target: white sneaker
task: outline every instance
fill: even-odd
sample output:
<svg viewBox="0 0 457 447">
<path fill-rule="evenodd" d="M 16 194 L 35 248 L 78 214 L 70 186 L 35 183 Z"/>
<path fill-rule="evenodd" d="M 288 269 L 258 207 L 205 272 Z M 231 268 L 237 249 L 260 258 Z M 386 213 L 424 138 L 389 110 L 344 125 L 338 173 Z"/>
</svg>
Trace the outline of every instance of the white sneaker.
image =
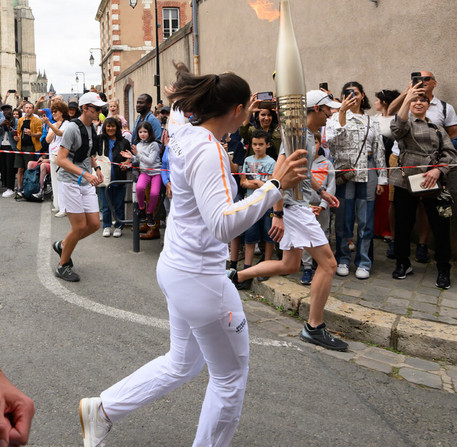
<svg viewBox="0 0 457 447">
<path fill-rule="evenodd" d="M 12 196 L 16 193 L 12 190 L 10 189 L 8 189 L 4 192 L 3 192 L 2 196 L 3 198 L 7 198 Z"/>
<path fill-rule="evenodd" d="M 339 276 L 348 276 L 349 274 L 349 266 L 345 264 L 338 264 L 336 271 L 336 274 Z"/>
<path fill-rule="evenodd" d="M 111 235 L 111 228 L 109 227 L 105 227 L 103 230 L 103 237 L 110 237 Z"/>
<path fill-rule="evenodd" d="M 101 403 L 101 398 L 85 398 L 80 401 L 79 408 L 80 421 L 82 426 L 84 447 L 102 447 L 106 446 L 104 440 L 112 426 L 112 423 L 108 422 L 99 414 L 99 410 Z"/>
<path fill-rule="evenodd" d="M 259 249 L 258 243 L 256 243 L 254 253 L 256 255 L 260 255 L 262 253 L 260 247 Z"/>
<path fill-rule="evenodd" d="M 122 236 L 122 229 L 120 228 L 114 228 L 113 234 L 114 235 L 112 236 L 117 238 Z"/>
<path fill-rule="evenodd" d="M 62 218 L 66 216 L 66 212 L 64 211 L 60 211 L 54 215 L 56 216 L 54 217 L 58 218 Z"/>
<path fill-rule="evenodd" d="M 370 271 L 360 267 L 358 267 L 355 273 L 355 277 L 359 279 L 368 279 L 370 276 Z"/>
<path fill-rule="evenodd" d="M 56 213 L 60 211 L 60 209 L 58 208 L 53 208 L 52 207 L 51 212 Z"/>
</svg>

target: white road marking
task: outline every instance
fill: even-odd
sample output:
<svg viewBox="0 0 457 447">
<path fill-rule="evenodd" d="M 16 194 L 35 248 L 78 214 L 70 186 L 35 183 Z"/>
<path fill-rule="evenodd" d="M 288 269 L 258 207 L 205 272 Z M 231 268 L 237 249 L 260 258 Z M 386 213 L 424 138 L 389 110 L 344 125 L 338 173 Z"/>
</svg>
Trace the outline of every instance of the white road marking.
<svg viewBox="0 0 457 447">
<path fill-rule="evenodd" d="M 62 282 L 55 277 L 53 269 L 50 264 L 51 249 L 51 214 L 47 206 L 44 203 L 41 208 L 41 214 L 39 235 L 37 257 L 37 271 L 38 277 L 42 285 L 52 294 L 70 304 L 75 305 L 89 311 L 121 320 L 156 328 L 164 330 L 169 330 L 169 321 L 167 320 L 139 314 L 115 308 L 98 303 L 77 294 L 67 289 Z M 263 346 L 272 347 L 281 347 L 301 350 L 298 346 L 289 342 L 259 338 L 260 337 L 250 337 L 250 343 Z"/>
</svg>

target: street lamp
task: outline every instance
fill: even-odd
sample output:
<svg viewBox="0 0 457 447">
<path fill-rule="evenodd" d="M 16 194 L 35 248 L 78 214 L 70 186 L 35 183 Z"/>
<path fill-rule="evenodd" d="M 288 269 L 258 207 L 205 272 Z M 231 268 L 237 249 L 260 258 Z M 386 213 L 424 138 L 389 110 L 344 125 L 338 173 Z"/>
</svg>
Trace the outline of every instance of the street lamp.
<svg viewBox="0 0 457 447">
<path fill-rule="evenodd" d="M 93 55 L 93 51 L 97 50 L 100 51 L 101 63 L 100 62 L 101 71 L 102 91 L 104 91 L 104 81 L 103 58 L 104 58 L 103 51 L 101 48 L 90 48 L 90 56 L 89 61 L 91 66 L 93 66 L 95 62 L 94 56 Z"/>
<path fill-rule="evenodd" d="M 129 0 L 130 6 L 133 8 L 135 8 L 138 2 L 138 0 Z"/>
<path fill-rule="evenodd" d="M 83 72 L 76 72 L 75 75 L 76 75 L 75 80 L 78 84 L 79 83 L 79 79 L 78 74 L 82 74 L 83 76 L 83 94 L 86 93 L 85 78 L 85 73 Z"/>
</svg>

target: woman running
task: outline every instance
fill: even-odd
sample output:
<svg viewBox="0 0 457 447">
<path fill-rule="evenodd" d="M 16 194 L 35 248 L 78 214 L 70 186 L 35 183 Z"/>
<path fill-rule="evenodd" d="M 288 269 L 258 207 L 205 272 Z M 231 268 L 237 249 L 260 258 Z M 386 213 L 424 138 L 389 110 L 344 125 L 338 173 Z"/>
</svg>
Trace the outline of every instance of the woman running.
<svg viewBox="0 0 457 447">
<path fill-rule="evenodd" d="M 247 324 L 238 292 L 225 274 L 225 261 L 228 255 L 227 243 L 261 218 L 270 207 L 282 197 L 279 188 L 291 188 L 305 177 L 304 159 L 299 159 L 306 151 L 300 150 L 288 158 L 275 178 L 267 182 L 246 199 L 235 203 L 236 184 L 231 175 L 229 157 L 219 142 L 227 132 L 235 132 L 246 118 L 250 103 L 250 87 L 244 80 L 232 73 L 217 75 L 195 76 L 189 73 L 183 64 L 179 63 L 174 91 L 170 96 L 176 108 L 186 113 L 193 112 L 191 123 L 181 126 L 169 142 L 169 155 L 173 188 L 173 199 L 165 236 L 165 243 L 157 267 L 158 282 L 167 299 L 170 323 L 170 351 L 165 355 L 157 358 L 101 393 L 100 398 L 85 398 L 80 401 L 80 413 L 85 447 L 104 445 L 104 440 L 113 423 L 132 411 L 158 399 L 196 376 L 206 363 L 210 377 L 193 447 L 229 446 L 240 418 L 248 371 L 249 345 Z"/>
</svg>

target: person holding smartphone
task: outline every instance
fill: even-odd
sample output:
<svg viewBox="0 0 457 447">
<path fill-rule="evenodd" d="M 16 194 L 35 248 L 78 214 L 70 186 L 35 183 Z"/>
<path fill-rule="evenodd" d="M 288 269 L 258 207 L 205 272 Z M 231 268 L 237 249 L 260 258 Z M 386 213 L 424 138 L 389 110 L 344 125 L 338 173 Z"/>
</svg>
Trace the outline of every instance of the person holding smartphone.
<svg viewBox="0 0 457 447">
<path fill-rule="evenodd" d="M 370 255 L 370 248 L 374 232 L 375 199 L 377 194 L 382 194 L 384 187 L 387 183 L 387 173 L 385 169 L 377 170 L 367 170 L 371 168 L 385 168 L 385 151 L 379 121 L 374 117 L 368 116 L 365 112 L 371 107 L 361 84 L 357 82 L 347 82 L 342 89 L 343 102 L 338 114 L 334 114 L 327 123 L 327 140 L 330 151 L 334 159 L 335 170 L 348 163 L 357 171 L 351 180 L 336 186 L 336 195 L 340 202 L 340 206 L 336 211 L 335 231 L 336 235 L 336 257 L 338 265 L 336 273 L 340 276 L 348 276 L 351 262 L 351 252 L 349 245 L 353 235 L 354 224 L 356 217 L 358 224 L 355 262 L 356 269 L 355 276 L 359 279 L 369 279 L 372 262 Z"/>
</svg>

